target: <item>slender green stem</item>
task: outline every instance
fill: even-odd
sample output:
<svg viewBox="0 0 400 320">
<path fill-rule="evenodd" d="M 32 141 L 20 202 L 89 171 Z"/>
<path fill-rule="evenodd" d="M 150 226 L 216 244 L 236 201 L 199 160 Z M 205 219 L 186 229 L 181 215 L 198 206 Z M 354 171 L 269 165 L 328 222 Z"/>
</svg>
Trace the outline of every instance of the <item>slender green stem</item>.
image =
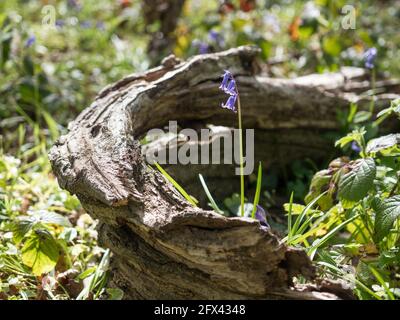
<svg viewBox="0 0 400 320">
<path fill-rule="evenodd" d="M 241 197 L 240 195 L 241 203 L 241 216 L 244 216 L 244 180 L 243 159 L 243 151 L 242 130 L 241 108 L 240 97 L 238 92 L 237 90 L 237 95 L 238 113 L 238 117 L 239 137 L 239 142 L 240 156 L 239 160 L 240 164 L 240 177 Z"/>
<path fill-rule="evenodd" d="M 376 74 L 375 69 L 374 67 L 371 71 L 371 81 L 372 95 L 372 99 L 370 105 L 370 110 L 369 110 L 371 114 L 374 112 L 375 106 L 375 99 L 376 81 Z"/>
</svg>

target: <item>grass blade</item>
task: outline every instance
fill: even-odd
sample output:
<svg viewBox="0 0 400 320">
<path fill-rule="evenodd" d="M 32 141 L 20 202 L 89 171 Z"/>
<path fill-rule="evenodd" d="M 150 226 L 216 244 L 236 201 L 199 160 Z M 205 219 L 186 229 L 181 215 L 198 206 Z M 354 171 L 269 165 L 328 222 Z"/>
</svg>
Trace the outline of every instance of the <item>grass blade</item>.
<svg viewBox="0 0 400 320">
<path fill-rule="evenodd" d="M 253 204 L 253 208 L 252 213 L 251 215 L 253 219 L 255 219 L 255 215 L 257 208 L 257 206 L 259 202 L 261 190 L 262 176 L 262 166 L 260 161 L 259 163 L 257 180 L 256 191 Z"/>
<path fill-rule="evenodd" d="M 318 264 L 326 267 L 330 269 L 335 271 L 337 273 L 335 273 L 331 271 L 334 275 L 343 277 L 344 279 L 348 280 L 352 280 L 354 279 L 349 279 L 349 275 L 340 269 L 335 266 L 330 264 L 331 263 L 323 262 L 317 262 Z M 356 278 L 354 280 L 356 284 L 366 292 L 378 300 L 382 300 L 382 298 L 370 289 L 360 281 Z"/>
<path fill-rule="evenodd" d="M 316 250 L 322 245 L 326 242 L 333 236 L 341 229 L 346 225 L 354 220 L 359 217 L 359 214 L 357 214 L 352 217 L 346 220 L 337 226 L 328 233 L 317 242 L 316 244 L 311 246 L 308 250 L 308 254 L 310 255 L 312 261 L 312 259 Z"/>
<path fill-rule="evenodd" d="M 327 191 L 324 192 L 319 195 L 319 196 L 314 199 L 306 206 L 302 212 L 297 218 L 293 226 L 291 233 L 291 235 L 295 235 L 297 232 L 300 226 L 301 221 L 302 221 L 308 212 L 319 199 L 327 193 Z M 292 197 L 291 200 L 292 202 Z"/>
<path fill-rule="evenodd" d="M 154 163 L 157 168 L 163 175 L 167 180 L 171 182 L 174 186 L 182 195 L 186 200 L 194 206 L 197 207 L 197 205 L 198 201 L 196 200 L 187 193 L 171 176 L 156 162 L 154 162 Z"/>
<path fill-rule="evenodd" d="M 384 289 L 390 300 L 396 300 L 393 294 L 390 290 L 390 288 L 389 288 L 384 280 L 377 270 L 370 265 L 368 265 L 368 267 L 378 281 Z"/>
<path fill-rule="evenodd" d="M 205 192 L 212 208 L 217 212 L 221 214 L 225 213 L 217 206 L 217 205 L 210 192 L 202 175 L 200 174 L 199 173 L 199 178 Z"/>
</svg>

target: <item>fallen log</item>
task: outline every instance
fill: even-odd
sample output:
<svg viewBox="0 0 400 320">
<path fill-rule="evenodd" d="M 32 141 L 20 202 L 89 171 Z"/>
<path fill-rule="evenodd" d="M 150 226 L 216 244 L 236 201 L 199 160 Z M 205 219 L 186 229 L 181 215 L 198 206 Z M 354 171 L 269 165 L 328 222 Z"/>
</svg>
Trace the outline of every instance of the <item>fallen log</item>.
<svg viewBox="0 0 400 320">
<path fill-rule="evenodd" d="M 59 139 L 50 151 L 49 157 L 60 186 L 77 195 L 85 210 L 100 221 L 99 242 L 112 250 L 112 283 L 124 290 L 125 298 L 140 299 L 335 299 L 350 297 L 342 288 L 325 290 L 323 286 L 298 287 L 292 278 L 299 275 L 311 281 L 315 276 L 314 268 L 304 251 L 285 246 L 274 233 L 250 218 L 228 218 L 213 211 L 191 206 L 161 174 L 146 164 L 139 141 L 149 129 L 163 127 L 170 120 L 175 120 L 184 127 L 198 128 L 208 124 L 231 127 L 237 122 L 234 114 L 217 106 L 225 99 L 218 87 L 222 71 L 228 68 L 235 76 L 239 85 L 243 108 L 243 127 L 256 129 L 256 156 L 267 166 L 275 161 L 288 161 L 306 156 L 313 158 L 323 157 L 330 148 L 323 137 L 322 132 L 337 129 L 336 109 L 346 109 L 351 101 L 367 103 L 369 98 L 359 94 L 368 83 L 366 71 L 356 68 L 343 68 L 339 73 L 314 75 L 293 79 L 273 79 L 261 75 L 257 66 L 257 48 L 241 47 L 223 52 L 196 56 L 184 62 L 172 57 L 165 59 L 162 65 L 143 73 L 131 75 L 102 90 L 94 102 L 69 125 L 69 133 Z M 215 186 L 228 192 L 225 183 L 233 177 L 233 170 L 198 165 L 204 175 L 214 177 Z M 184 180 L 184 185 L 194 183 L 199 169 L 177 165 L 171 168 L 174 176 Z M 391 92 L 382 88 L 377 104 L 383 105 L 396 94 L 397 86 L 390 81 Z"/>
</svg>

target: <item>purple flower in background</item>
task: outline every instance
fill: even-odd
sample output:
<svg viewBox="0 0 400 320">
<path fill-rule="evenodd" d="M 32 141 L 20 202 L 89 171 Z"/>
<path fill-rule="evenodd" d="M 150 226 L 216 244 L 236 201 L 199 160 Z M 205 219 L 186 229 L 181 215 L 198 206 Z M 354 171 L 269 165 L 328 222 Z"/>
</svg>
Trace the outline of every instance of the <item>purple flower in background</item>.
<svg viewBox="0 0 400 320">
<path fill-rule="evenodd" d="M 210 30 L 209 33 L 209 38 L 212 40 L 217 41 L 220 36 L 220 35 L 217 31 L 213 30 Z"/>
<path fill-rule="evenodd" d="M 260 223 L 263 227 L 270 228 L 270 227 L 267 221 L 266 216 L 265 210 L 259 205 L 256 205 L 257 209 L 255 215 L 255 217 Z"/>
<path fill-rule="evenodd" d="M 229 97 L 226 103 L 221 105 L 222 108 L 226 108 L 234 112 L 236 112 L 236 108 L 235 107 L 238 94 L 235 81 L 232 74 L 227 70 L 225 70 L 221 84 L 218 88 L 223 91 L 227 94 L 229 95 Z"/>
<path fill-rule="evenodd" d="M 57 19 L 55 23 L 56 27 L 61 28 L 65 25 L 65 21 L 61 19 Z"/>
<path fill-rule="evenodd" d="M 197 39 L 196 39 L 192 41 L 192 47 L 196 48 L 200 54 L 205 54 L 209 52 L 209 46 L 208 44 Z"/>
<path fill-rule="evenodd" d="M 205 54 L 209 52 L 209 48 L 208 44 L 207 44 L 203 42 L 201 42 L 199 46 L 199 53 L 201 54 Z"/>
<path fill-rule="evenodd" d="M 90 21 L 86 20 L 82 22 L 81 25 L 82 28 L 87 29 L 91 28 L 92 24 Z"/>
<path fill-rule="evenodd" d="M 358 153 L 362 150 L 361 149 L 357 142 L 355 141 L 353 141 L 351 145 L 351 149 L 356 152 Z"/>
<path fill-rule="evenodd" d="M 364 55 L 363 55 L 365 63 L 365 67 L 369 69 L 373 69 L 374 67 L 374 63 L 377 56 L 377 49 L 374 47 L 372 47 L 365 51 Z"/>
<path fill-rule="evenodd" d="M 224 40 L 222 35 L 218 32 L 214 30 L 210 30 L 208 34 L 209 40 L 217 44 L 217 45 L 221 47 L 224 46 Z"/>
<path fill-rule="evenodd" d="M 25 45 L 25 47 L 28 48 L 32 46 L 35 42 L 36 41 L 36 37 L 33 35 L 32 35 L 26 40 Z"/>
<path fill-rule="evenodd" d="M 105 25 L 103 21 L 100 21 L 96 23 L 96 27 L 99 31 L 100 30 L 104 31 L 105 29 Z"/>
<path fill-rule="evenodd" d="M 70 6 L 72 8 L 79 9 L 77 10 L 81 9 L 81 6 L 78 0 L 68 0 L 68 6 Z"/>
</svg>

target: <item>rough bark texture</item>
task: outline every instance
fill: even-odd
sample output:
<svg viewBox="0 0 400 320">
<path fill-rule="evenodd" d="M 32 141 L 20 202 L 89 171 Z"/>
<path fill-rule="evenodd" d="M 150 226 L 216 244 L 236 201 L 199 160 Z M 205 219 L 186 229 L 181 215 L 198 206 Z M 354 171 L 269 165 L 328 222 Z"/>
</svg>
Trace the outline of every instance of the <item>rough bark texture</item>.
<svg viewBox="0 0 400 320">
<path fill-rule="evenodd" d="M 242 47 L 219 53 L 197 56 L 184 63 L 170 56 L 161 66 L 140 74 L 131 75 L 104 89 L 89 108 L 84 110 L 69 127 L 69 133 L 61 138 L 50 151 L 50 160 L 60 185 L 78 196 L 85 210 L 100 221 L 99 235 L 101 243 L 114 253 L 112 265 L 113 283 L 124 290 L 126 298 L 153 299 L 225 299 L 252 298 L 334 299 L 348 297 L 348 291 L 315 284 L 307 289 L 293 286 L 291 277 L 300 274 L 311 280 L 314 276 L 314 268 L 304 252 L 287 247 L 270 231 L 260 226 L 259 222 L 248 218 L 227 218 L 214 212 L 191 206 L 158 171 L 151 169 L 144 161 L 138 140 L 151 128 L 161 127 L 171 120 L 177 120 L 182 126 L 198 128 L 206 123 L 231 126 L 236 123 L 236 115 L 217 106 L 226 98 L 218 89 L 222 69 L 229 69 L 235 76 L 239 84 L 243 108 L 243 123 L 246 128 L 256 128 L 256 150 L 261 150 L 257 155 L 267 166 L 274 161 L 290 160 L 305 156 L 318 157 L 329 149 L 321 133 L 338 128 L 335 110 L 347 108 L 350 101 L 364 101 L 358 94 L 368 88 L 365 71 L 361 69 L 345 68 L 339 73 L 324 75 L 314 75 L 290 80 L 273 79 L 259 75 L 256 59 L 257 50 L 250 47 Z M 229 172 L 208 166 L 199 166 L 204 174 L 226 183 Z M 175 166 L 175 175 L 186 178 L 184 183 L 193 184 L 196 165 L 190 168 Z M 399 83 L 385 82 L 381 86 L 397 92 Z M 379 104 L 395 96 L 389 92 L 381 92 Z"/>
</svg>

